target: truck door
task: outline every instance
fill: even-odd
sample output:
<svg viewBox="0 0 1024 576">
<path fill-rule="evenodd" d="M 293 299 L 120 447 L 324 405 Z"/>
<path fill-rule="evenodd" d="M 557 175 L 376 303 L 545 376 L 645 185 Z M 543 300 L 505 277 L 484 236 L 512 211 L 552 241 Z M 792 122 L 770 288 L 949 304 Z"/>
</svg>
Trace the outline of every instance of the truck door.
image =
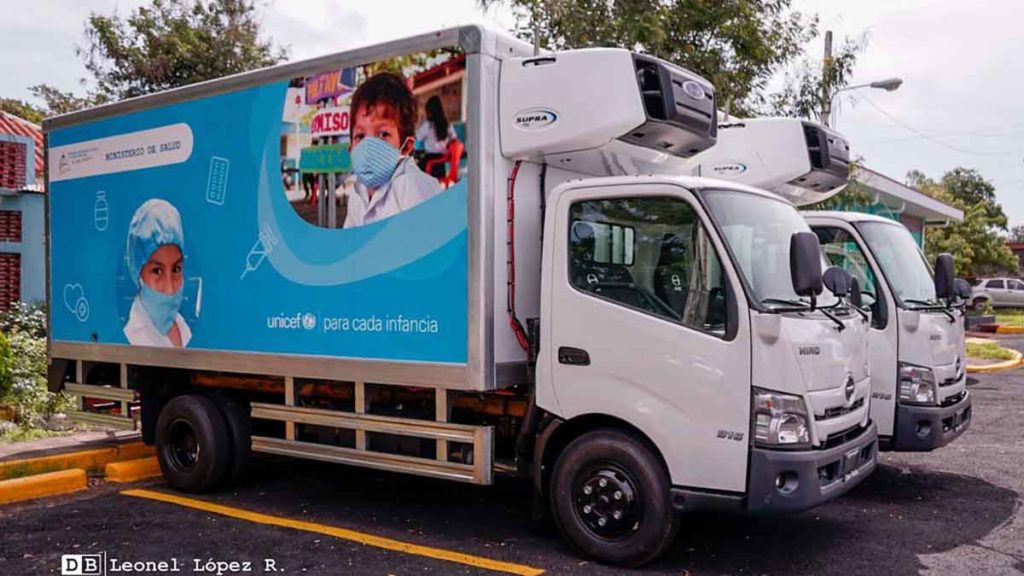
<svg viewBox="0 0 1024 576">
<path fill-rule="evenodd" d="M 653 441 L 666 461 L 673 485 L 741 492 L 745 490 L 750 421 L 750 349 L 749 322 L 742 294 L 729 288 L 740 285 L 696 198 L 688 190 L 669 184 L 636 184 L 573 189 L 560 195 L 547 226 L 551 241 L 546 248 L 542 313 L 543 325 L 538 392 L 539 405 L 567 419 L 588 414 L 615 416 L 640 430 Z"/>
<path fill-rule="evenodd" d="M 897 352 L 898 334 L 894 299 L 888 296 L 880 277 L 875 272 L 875 264 L 870 261 L 856 232 L 847 225 L 826 225 L 812 224 L 830 265 L 843 268 L 857 278 L 862 288 L 864 306 L 872 311 L 871 328 L 868 333 L 868 349 L 872 387 L 870 417 L 877 423 L 880 436 L 892 436 L 894 424 L 897 380 Z"/>
</svg>

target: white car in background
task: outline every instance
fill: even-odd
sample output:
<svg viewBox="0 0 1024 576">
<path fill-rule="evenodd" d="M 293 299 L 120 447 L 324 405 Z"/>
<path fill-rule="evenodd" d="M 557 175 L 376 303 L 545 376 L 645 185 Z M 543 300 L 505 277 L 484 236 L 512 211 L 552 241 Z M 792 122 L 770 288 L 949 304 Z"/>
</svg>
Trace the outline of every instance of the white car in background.
<svg viewBox="0 0 1024 576">
<path fill-rule="evenodd" d="M 994 307 L 1019 307 L 1024 308 L 1024 280 L 1005 277 L 982 279 L 972 288 L 970 303 L 975 310 L 982 308 L 985 303 L 989 303 Z"/>
</svg>

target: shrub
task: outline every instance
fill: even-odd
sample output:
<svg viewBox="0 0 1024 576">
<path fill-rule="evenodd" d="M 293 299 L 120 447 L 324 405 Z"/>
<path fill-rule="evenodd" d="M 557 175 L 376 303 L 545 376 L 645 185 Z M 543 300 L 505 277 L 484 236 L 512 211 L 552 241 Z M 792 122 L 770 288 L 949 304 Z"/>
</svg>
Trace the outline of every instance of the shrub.
<svg viewBox="0 0 1024 576">
<path fill-rule="evenodd" d="M 0 312 L 0 331 L 9 334 L 17 331 L 27 333 L 35 337 L 45 339 L 47 332 L 46 328 L 47 317 L 45 305 L 39 303 L 33 304 L 17 302 L 7 312 Z"/>
</svg>

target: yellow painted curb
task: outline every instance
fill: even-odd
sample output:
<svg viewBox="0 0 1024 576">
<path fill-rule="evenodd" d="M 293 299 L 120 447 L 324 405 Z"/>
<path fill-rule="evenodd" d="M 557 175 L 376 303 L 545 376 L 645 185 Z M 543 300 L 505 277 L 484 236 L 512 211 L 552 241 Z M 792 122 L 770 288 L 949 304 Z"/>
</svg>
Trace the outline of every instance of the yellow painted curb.
<svg viewBox="0 0 1024 576">
<path fill-rule="evenodd" d="M 1016 368 L 1024 363 L 1024 355 L 1018 351 L 1010 350 L 1014 354 L 1014 358 L 999 363 L 977 366 L 967 365 L 966 370 L 969 373 L 989 373 Z"/>
<path fill-rule="evenodd" d="M 0 480 L 11 479 L 57 471 L 78 468 L 93 472 L 100 472 L 110 462 L 143 458 L 155 454 L 154 449 L 139 442 L 134 442 L 128 444 L 41 457 L 37 458 L 0 462 Z"/>
<path fill-rule="evenodd" d="M 108 463 L 105 468 L 106 481 L 121 483 L 133 482 L 144 479 L 160 476 L 161 472 L 158 461 L 156 457 L 145 458 L 127 461 Z"/>
<path fill-rule="evenodd" d="M 1011 326 L 997 325 L 996 332 L 1000 334 L 1024 334 L 1024 326 Z"/>
<path fill-rule="evenodd" d="M 54 472 L 39 474 L 33 476 L 0 481 L 0 504 L 8 503 L 85 490 L 87 486 L 87 479 L 85 469 L 71 469 Z"/>
</svg>

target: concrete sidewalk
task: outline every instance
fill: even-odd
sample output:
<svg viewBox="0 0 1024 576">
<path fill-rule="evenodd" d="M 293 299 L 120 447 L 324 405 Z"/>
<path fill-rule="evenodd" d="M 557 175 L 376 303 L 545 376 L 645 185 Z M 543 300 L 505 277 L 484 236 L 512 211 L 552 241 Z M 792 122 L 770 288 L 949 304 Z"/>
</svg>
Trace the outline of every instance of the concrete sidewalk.
<svg viewBox="0 0 1024 576">
<path fill-rule="evenodd" d="M 90 449 L 109 447 L 139 441 L 141 437 L 141 433 L 137 431 L 91 431 L 74 433 L 66 436 L 58 436 L 30 441 L 0 444 L 0 462 L 33 458 L 73 452 Z"/>
</svg>

